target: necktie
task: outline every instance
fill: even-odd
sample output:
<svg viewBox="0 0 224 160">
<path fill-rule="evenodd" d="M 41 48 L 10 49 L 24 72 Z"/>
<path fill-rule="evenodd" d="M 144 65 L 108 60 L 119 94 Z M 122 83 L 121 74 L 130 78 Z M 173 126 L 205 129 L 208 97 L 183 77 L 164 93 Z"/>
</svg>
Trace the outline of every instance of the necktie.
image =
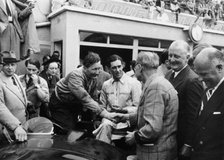
<svg viewBox="0 0 224 160">
<path fill-rule="evenodd" d="M 213 92 L 213 89 L 209 89 L 206 93 L 208 101 L 211 97 Z"/>
<path fill-rule="evenodd" d="M 173 83 L 175 77 L 173 76 L 175 76 L 175 72 L 173 72 L 170 77 L 169 81 L 172 83 Z"/>
<path fill-rule="evenodd" d="M 201 106 L 199 114 L 200 115 L 204 108 L 204 107 L 211 97 L 213 92 L 213 89 L 210 89 L 206 91 L 206 97 L 203 98 L 201 104 Z M 206 98 L 207 96 L 207 100 Z"/>
<path fill-rule="evenodd" d="M 28 82 L 26 84 L 26 88 L 30 88 L 28 87 L 32 86 L 32 78 L 29 78 Z"/>
<path fill-rule="evenodd" d="M 14 77 L 11 77 L 13 84 L 13 85 L 17 86 L 17 84 Z"/>
</svg>

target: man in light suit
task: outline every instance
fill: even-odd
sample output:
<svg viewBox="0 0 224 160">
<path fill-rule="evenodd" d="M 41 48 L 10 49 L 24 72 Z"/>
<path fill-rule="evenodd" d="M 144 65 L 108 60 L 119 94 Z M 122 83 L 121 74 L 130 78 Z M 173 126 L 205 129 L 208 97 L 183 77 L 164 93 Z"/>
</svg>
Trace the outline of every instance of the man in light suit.
<svg viewBox="0 0 224 160">
<path fill-rule="evenodd" d="M 15 73 L 16 69 L 16 64 L 18 61 L 14 52 L 3 51 L 2 54 L 1 64 L 3 65 L 2 70 L 0 73 L 0 137 L 1 145 L 5 141 L 11 142 L 15 139 L 19 141 L 23 141 L 27 140 L 27 132 L 35 132 L 35 128 L 40 132 L 50 132 L 53 128 L 52 123 L 48 120 L 44 118 L 34 118 L 27 121 L 26 114 L 26 109 L 27 101 L 26 94 L 18 77 Z M 37 125 L 40 127 L 35 127 Z M 42 123 L 43 125 L 39 124 Z"/>
<path fill-rule="evenodd" d="M 157 68 L 159 65 L 159 57 L 155 53 L 147 52 L 140 52 L 137 59 L 137 64 L 135 68 L 135 73 L 137 78 L 143 82 L 144 86 L 140 100 L 137 113 L 132 114 L 118 115 L 118 117 L 122 119 L 119 120 L 130 120 L 130 124 L 137 124 L 137 130 L 133 132 L 128 132 L 128 135 L 126 137 L 126 142 L 130 144 L 137 143 L 137 158 L 140 160 L 174 160 L 177 156 L 177 149 L 176 136 L 177 126 L 178 104 L 178 97 L 176 91 L 169 81 L 164 78 L 165 77 L 157 75 Z"/>
<path fill-rule="evenodd" d="M 206 91 L 202 99 L 201 106 L 198 111 L 196 124 L 194 130 L 195 131 L 193 145 L 193 153 L 190 160 L 223 160 L 224 158 L 224 101 L 223 97 L 224 93 L 224 53 L 214 48 L 210 47 L 204 49 L 197 55 L 194 63 L 196 72 L 202 78 L 205 83 L 207 87 Z"/>
<path fill-rule="evenodd" d="M 197 110 L 200 104 L 201 95 L 203 91 L 202 83 L 198 79 L 198 75 L 193 71 L 190 68 L 187 64 L 188 56 L 190 53 L 190 47 L 185 41 L 181 40 L 175 40 L 170 46 L 168 51 L 169 59 L 170 64 L 172 71 L 167 74 L 167 78 L 178 92 L 179 104 L 178 127 L 177 134 L 178 150 L 180 154 L 178 158 L 180 160 L 184 160 L 189 159 L 189 155 L 191 150 L 191 142 L 193 133 L 193 129 L 192 129 L 197 112 Z"/>
<path fill-rule="evenodd" d="M 21 27 L 18 21 L 18 19 L 22 19 L 20 20 L 27 18 L 32 12 L 32 8 L 35 7 L 31 5 L 26 7 L 26 8 L 21 11 L 17 10 L 16 6 L 14 4 L 11 0 L 1 0 L 0 3 L 0 51 L 8 51 L 10 50 L 15 51 L 16 55 L 17 53 L 17 58 L 20 58 L 20 43 L 24 41 L 24 35 L 23 35 Z"/>
</svg>

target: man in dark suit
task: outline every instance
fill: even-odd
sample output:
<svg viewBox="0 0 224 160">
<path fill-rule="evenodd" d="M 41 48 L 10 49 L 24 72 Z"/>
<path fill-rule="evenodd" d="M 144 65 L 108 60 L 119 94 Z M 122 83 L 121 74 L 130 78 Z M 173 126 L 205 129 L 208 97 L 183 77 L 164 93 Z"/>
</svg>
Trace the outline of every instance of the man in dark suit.
<svg viewBox="0 0 224 160">
<path fill-rule="evenodd" d="M 191 143 L 193 132 L 192 128 L 194 123 L 194 120 L 196 116 L 198 106 L 200 105 L 201 95 L 203 91 L 202 83 L 198 79 L 198 75 L 193 71 L 190 68 L 187 64 L 187 57 L 190 53 L 190 46 L 186 42 L 181 40 L 177 40 L 172 43 L 169 48 L 169 58 L 170 64 L 172 71 L 167 74 L 167 78 L 173 85 L 178 92 L 179 104 L 178 124 L 177 139 L 178 145 L 178 149 L 180 153 L 178 160 L 189 159 L 189 153 L 191 149 Z"/>
<path fill-rule="evenodd" d="M 207 87 L 207 89 L 202 99 L 201 106 L 199 109 L 196 123 L 195 124 L 195 130 L 194 128 L 195 133 L 194 137 L 193 144 L 194 151 L 191 158 L 193 160 L 224 160 L 224 115 L 223 117 L 224 109 L 224 101 L 223 97 L 224 91 L 224 54 L 218 50 L 214 48 L 210 47 L 211 48 L 206 48 L 201 51 L 196 58 L 194 63 L 195 65 L 195 69 L 198 74 L 204 81 Z"/>
</svg>

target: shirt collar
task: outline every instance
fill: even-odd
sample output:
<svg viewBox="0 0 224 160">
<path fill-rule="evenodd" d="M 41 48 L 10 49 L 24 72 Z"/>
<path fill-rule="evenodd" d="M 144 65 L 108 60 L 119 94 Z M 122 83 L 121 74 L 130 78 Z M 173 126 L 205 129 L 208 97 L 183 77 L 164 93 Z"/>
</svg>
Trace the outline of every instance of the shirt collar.
<svg viewBox="0 0 224 160">
<path fill-rule="evenodd" d="M 174 72 L 174 77 L 175 77 L 183 70 L 187 67 L 187 63 L 182 69 L 176 72 Z"/>
<path fill-rule="evenodd" d="M 220 85 L 224 80 L 224 76 L 214 88 L 210 88 L 209 90 L 213 89 L 212 90 L 212 95 L 215 91 Z"/>
<path fill-rule="evenodd" d="M 122 76 L 118 81 L 113 78 L 112 79 L 112 84 L 115 82 L 119 82 L 123 85 L 125 83 L 125 79 L 126 73 L 125 75 L 124 71 Z"/>
</svg>

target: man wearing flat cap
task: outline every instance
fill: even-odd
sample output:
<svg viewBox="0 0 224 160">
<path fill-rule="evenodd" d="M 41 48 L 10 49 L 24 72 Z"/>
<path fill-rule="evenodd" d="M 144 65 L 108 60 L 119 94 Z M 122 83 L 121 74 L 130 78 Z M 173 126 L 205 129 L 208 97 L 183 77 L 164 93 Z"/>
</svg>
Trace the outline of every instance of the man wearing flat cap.
<svg viewBox="0 0 224 160">
<path fill-rule="evenodd" d="M 18 60 L 17 60 L 15 52 L 10 51 L 3 51 L 1 54 L 1 59 L 2 69 L 0 73 L 0 139 L 1 143 L 4 141 L 12 142 L 15 139 L 19 141 L 23 141 L 27 140 L 27 132 L 36 132 L 31 128 L 35 128 L 39 131 L 43 132 L 50 132 L 53 128 L 52 122 L 45 118 L 39 117 L 31 119 L 27 121 L 26 112 L 27 101 L 26 94 L 18 77 L 15 73 L 17 65 Z M 35 127 L 43 123 L 42 128 Z"/>
</svg>

